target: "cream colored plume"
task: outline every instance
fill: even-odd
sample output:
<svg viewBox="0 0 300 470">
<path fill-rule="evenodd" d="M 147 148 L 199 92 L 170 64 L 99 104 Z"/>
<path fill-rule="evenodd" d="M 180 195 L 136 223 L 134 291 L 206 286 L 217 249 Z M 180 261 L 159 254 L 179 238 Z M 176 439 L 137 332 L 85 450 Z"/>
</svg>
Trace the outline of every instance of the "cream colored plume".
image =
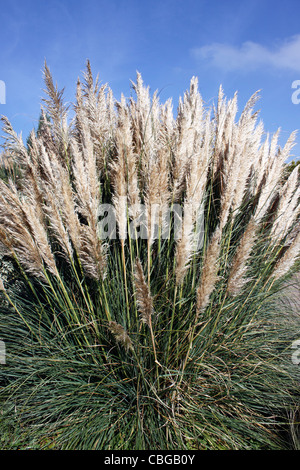
<svg viewBox="0 0 300 470">
<path fill-rule="evenodd" d="M 220 251 L 221 232 L 221 228 L 217 227 L 213 235 L 212 236 L 206 251 L 204 258 L 201 274 L 196 293 L 196 318 L 197 320 L 202 311 L 203 312 L 208 305 L 210 300 L 210 297 L 213 291 L 218 280 L 219 261 Z"/>
<path fill-rule="evenodd" d="M 246 273 L 247 269 L 247 263 L 249 259 L 251 252 L 255 242 L 256 233 L 257 225 L 253 217 L 252 217 L 249 222 L 241 239 L 231 264 L 227 288 L 228 293 L 232 295 L 238 295 L 244 285 L 248 281 L 244 277 Z"/>
<path fill-rule="evenodd" d="M 299 230 L 290 243 L 282 257 L 278 261 L 275 266 L 272 276 L 277 280 L 287 274 L 294 265 L 297 259 L 299 259 L 300 251 L 300 231 Z"/>
<path fill-rule="evenodd" d="M 148 284 L 147 284 L 145 279 L 142 265 L 139 259 L 137 257 L 135 264 L 135 285 L 136 295 L 138 307 L 140 314 L 141 321 L 151 327 L 151 318 L 154 312 L 152 296 L 151 295 Z"/>
</svg>

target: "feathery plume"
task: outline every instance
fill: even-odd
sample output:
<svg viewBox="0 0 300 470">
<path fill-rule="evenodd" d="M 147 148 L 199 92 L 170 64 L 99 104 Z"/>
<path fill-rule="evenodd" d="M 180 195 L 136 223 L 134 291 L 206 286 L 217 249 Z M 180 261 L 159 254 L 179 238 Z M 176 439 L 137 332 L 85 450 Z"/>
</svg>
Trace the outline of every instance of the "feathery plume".
<svg viewBox="0 0 300 470">
<path fill-rule="evenodd" d="M 64 164 L 68 164 L 67 159 L 67 154 L 66 150 L 69 144 L 70 136 L 70 130 L 67 121 L 68 106 L 65 105 L 63 99 L 64 89 L 58 91 L 58 86 L 54 84 L 50 70 L 45 60 L 43 72 L 46 88 L 44 91 L 48 98 L 44 98 L 43 101 L 45 103 L 46 113 L 50 118 L 52 122 L 51 131 L 52 129 L 52 142 L 55 146 L 57 152 L 60 156 Z"/>
<path fill-rule="evenodd" d="M 131 339 L 126 331 L 123 327 L 123 326 L 114 321 L 110 321 L 108 324 L 108 328 L 115 338 L 115 340 L 123 346 L 126 351 L 133 350 L 133 344 Z"/>
<path fill-rule="evenodd" d="M 198 215 L 204 196 L 207 180 L 210 156 L 211 127 L 210 122 L 210 114 L 204 115 L 201 96 L 198 91 L 198 80 L 193 76 L 190 86 L 190 91 L 185 93 L 184 100 L 179 103 L 179 117 L 177 120 L 177 124 L 180 137 L 176 151 L 176 157 L 174 171 L 174 188 L 175 200 L 177 200 L 185 185 L 184 212 L 183 221 L 182 235 L 177 243 L 175 256 L 176 260 L 176 284 L 178 285 L 182 283 L 189 268 L 191 258 L 195 250 L 194 241 L 194 233 Z"/>
<path fill-rule="evenodd" d="M 183 101 L 180 96 L 176 121 L 176 129 L 177 139 L 176 146 L 174 150 L 174 156 L 172 172 L 173 174 L 173 193 L 174 201 L 178 201 L 183 193 L 185 187 L 186 179 L 190 165 L 190 160 L 194 152 L 194 148 L 195 138 L 202 134 L 203 122 L 203 110 L 202 99 L 198 90 L 198 80 L 196 77 L 192 77 L 189 90 L 185 92 Z"/>
<path fill-rule="evenodd" d="M 228 170 L 231 166 L 232 153 L 230 148 L 232 139 L 232 135 L 234 127 L 234 122 L 237 111 L 237 93 L 235 93 L 234 97 L 227 103 L 222 86 L 219 88 L 217 108 L 214 107 L 214 116 L 213 120 L 214 130 L 214 143 L 213 141 L 214 148 L 212 166 L 215 177 L 221 172 L 222 180 L 228 172 Z"/>
<path fill-rule="evenodd" d="M 121 240 L 125 240 L 127 231 L 127 193 L 126 172 L 125 161 L 122 157 L 122 154 L 119 154 L 117 158 L 111 165 L 112 183 L 114 191 L 113 197 L 112 199 L 115 211 L 119 232 L 119 237 Z"/>
<path fill-rule="evenodd" d="M 157 147 L 155 154 L 151 153 L 148 163 L 145 193 L 145 201 L 147 225 L 148 240 L 151 247 L 155 238 L 155 232 L 156 228 L 161 230 L 163 232 L 166 220 L 166 215 L 168 211 L 171 195 L 169 189 L 169 178 L 168 161 L 166 153 L 161 147 Z"/>
<path fill-rule="evenodd" d="M 145 280 L 143 269 L 142 265 L 138 257 L 135 262 L 135 286 L 137 302 L 140 314 L 141 321 L 151 327 L 151 318 L 153 314 L 154 309 L 153 308 L 153 302 L 151 294 L 148 285 Z"/>
<path fill-rule="evenodd" d="M 205 254 L 201 275 L 196 294 L 196 320 L 202 311 L 203 312 L 209 303 L 210 296 L 214 289 L 215 285 L 218 280 L 219 259 L 220 249 L 221 233 L 221 228 L 218 226 L 213 234 Z"/>
<path fill-rule="evenodd" d="M 300 230 L 298 232 L 292 241 L 291 241 L 289 246 L 282 257 L 278 260 L 275 266 L 273 271 L 272 276 L 277 280 L 287 274 L 293 266 L 299 257 L 300 253 Z"/>
<path fill-rule="evenodd" d="M 279 238 L 283 238 L 287 234 L 289 230 L 292 226 L 298 215 L 300 210 L 300 206 L 298 203 L 300 196 L 300 187 L 298 187 L 298 167 L 295 167 L 287 180 L 281 189 L 279 193 L 279 202 L 276 214 L 276 220 L 274 220 L 271 230 L 271 235 L 275 240 Z"/>
<path fill-rule="evenodd" d="M 98 76 L 94 79 L 89 61 L 87 61 L 86 70 L 84 73 L 84 82 L 82 87 L 79 80 L 77 87 L 77 104 L 75 108 L 76 114 L 76 119 L 78 124 L 77 128 L 79 132 L 78 138 L 81 142 L 83 124 L 85 121 L 90 132 L 90 137 L 93 144 L 94 154 L 98 171 L 102 172 L 108 164 L 109 156 L 108 150 L 112 143 L 112 135 L 115 124 L 116 117 L 114 107 L 114 101 L 111 90 L 106 84 L 100 85 Z"/>
<path fill-rule="evenodd" d="M 250 254 L 254 244 L 257 227 L 254 217 L 253 216 L 250 220 L 242 237 L 233 259 L 231 266 L 228 280 L 227 291 L 232 295 L 237 295 L 241 290 L 246 281 L 244 278 L 247 268 L 247 261 L 249 260 Z"/>
<path fill-rule="evenodd" d="M 136 83 L 131 81 L 132 87 L 136 95 L 136 101 L 131 97 L 129 105 L 130 110 L 132 134 L 135 151 L 139 157 L 141 172 L 141 176 L 143 176 L 144 166 L 147 166 L 147 161 L 153 146 L 153 138 L 155 134 L 154 129 L 156 123 L 153 118 L 157 113 L 155 108 L 157 105 L 155 98 L 151 104 L 151 97 L 150 99 L 149 87 L 145 87 L 140 73 L 137 71 Z"/>
<path fill-rule="evenodd" d="M 255 127 L 257 114 L 251 111 L 258 97 L 256 92 L 248 101 L 237 124 L 234 121 L 237 109 L 237 93 L 229 103 L 224 113 L 225 125 L 222 127 L 223 137 L 225 147 L 221 147 L 219 132 L 216 139 L 220 148 L 219 155 L 221 151 L 219 166 L 221 173 L 221 183 L 222 187 L 221 198 L 221 204 L 220 225 L 223 229 L 229 217 L 230 212 L 233 213 L 241 206 L 251 172 L 251 164 L 259 148 L 262 129 L 259 125 L 255 133 Z"/>
<path fill-rule="evenodd" d="M 44 213 L 49 225 L 49 230 L 50 234 L 59 244 L 61 248 L 65 260 L 69 263 L 73 260 L 73 249 L 69 234 L 69 232 L 65 226 L 63 221 L 61 212 L 57 204 L 57 200 L 55 198 L 51 190 L 45 188 L 44 193 L 46 201 L 43 207 Z"/>
<path fill-rule="evenodd" d="M 116 183 L 116 189 L 118 192 L 119 196 L 127 196 L 129 216 L 136 220 L 139 214 L 139 206 L 141 202 L 140 200 L 137 163 L 137 157 L 134 152 L 129 109 L 126 103 L 124 95 L 122 94 L 120 103 L 117 103 L 118 114 L 117 123 L 117 127 L 115 133 L 115 143 L 117 155 L 117 160 L 112 165 L 114 172 L 115 178 L 123 178 Z M 117 173 L 121 173 L 118 177 Z"/>
<path fill-rule="evenodd" d="M 295 143 L 296 132 L 292 132 L 283 149 L 279 148 L 276 151 L 279 134 L 279 130 L 274 134 L 269 147 L 269 152 L 267 165 L 263 179 L 259 189 L 259 197 L 255 215 L 257 221 L 261 221 L 267 212 L 274 197 L 277 193 L 285 162 L 291 150 Z"/>
<path fill-rule="evenodd" d="M 193 216 L 194 210 L 191 203 L 185 202 L 184 207 L 184 214 L 182 220 L 182 227 L 181 236 L 177 242 L 176 247 L 175 257 L 176 261 L 175 273 L 176 279 L 176 284 L 181 285 L 190 266 L 190 262 L 194 249 L 194 223 Z"/>
<path fill-rule="evenodd" d="M 212 136 L 210 131 L 212 131 L 210 113 L 208 112 L 203 123 L 202 134 L 197 133 L 195 136 L 194 147 L 194 151 L 191 157 L 190 171 L 187 176 L 186 183 L 186 199 L 189 203 L 193 203 L 195 207 L 199 207 L 203 198 L 206 186 L 211 154 L 210 144 Z M 193 215 L 195 221 L 195 212 Z"/>
<path fill-rule="evenodd" d="M 0 178 L 0 242 L 5 254 L 18 257 L 20 263 L 27 272 L 45 281 L 44 262 L 52 273 L 57 275 L 57 271 L 54 257 L 49 246 L 45 228 L 40 222 L 32 207 L 23 199 L 20 200 L 16 189 L 12 184 L 9 188 Z"/>
<path fill-rule="evenodd" d="M 56 276 L 59 276 L 58 271 L 56 265 L 54 256 L 51 250 L 47 232 L 45 226 L 41 222 L 36 214 L 35 207 L 31 205 L 28 205 L 23 199 L 22 204 L 22 210 L 24 214 L 24 223 L 26 219 L 26 221 L 33 239 L 38 249 L 40 255 L 45 264 L 48 268 L 50 272 Z"/>
<path fill-rule="evenodd" d="M 170 97 L 165 103 L 161 105 L 160 110 L 161 134 L 163 137 L 165 146 L 167 146 L 171 150 L 173 149 L 175 133 L 175 122 L 173 114 L 173 109 L 172 100 Z"/>
<path fill-rule="evenodd" d="M 87 120 L 83 117 L 81 123 L 81 136 L 82 140 L 80 148 L 75 142 L 72 144 L 73 156 L 73 169 L 75 190 L 75 197 L 77 205 L 75 209 L 72 191 L 70 184 L 62 185 L 65 190 L 66 208 L 64 212 L 69 222 L 67 226 L 74 230 L 69 233 L 74 244 L 83 268 L 89 277 L 97 279 L 104 278 L 106 270 L 106 256 L 105 247 L 98 236 L 98 208 L 101 201 L 101 195 L 99 178 L 93 140 Z M 77 213 L 85 219 L 85 223 L 79 223 Z"/>
</svg>

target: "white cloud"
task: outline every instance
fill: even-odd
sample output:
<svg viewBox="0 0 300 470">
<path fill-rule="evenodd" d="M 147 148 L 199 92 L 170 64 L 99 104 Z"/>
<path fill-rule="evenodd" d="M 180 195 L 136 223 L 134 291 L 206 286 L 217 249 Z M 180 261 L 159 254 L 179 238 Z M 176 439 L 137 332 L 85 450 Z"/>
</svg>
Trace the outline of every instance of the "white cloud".
<svg viewBox="0 0 300 470">
<path fill-rule="evenodd" d="M 286 40 L 275 48 L 272 49 L 251 41 L 244 42 L 240 47 L 219 43 L 214 43 L 197 48 L 192 49 L 191 54 L 198 60 L 206 60 L 212 65 L 225 70 L 242 70 L 246 71 L 270 66 L 280 69 L 287 69 L 300 72 L 300 33 Z"/>
</svg>

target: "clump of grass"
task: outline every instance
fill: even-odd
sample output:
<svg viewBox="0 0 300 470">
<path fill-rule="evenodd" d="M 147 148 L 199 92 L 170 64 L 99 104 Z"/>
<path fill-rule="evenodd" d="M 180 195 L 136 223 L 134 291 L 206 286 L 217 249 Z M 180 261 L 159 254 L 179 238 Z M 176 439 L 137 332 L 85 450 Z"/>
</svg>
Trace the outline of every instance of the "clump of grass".
<svg viewBox="0 0 300 470">
<path fill-rule="evenodd" d="M 0 336 L 6 342 L 7 360 L 1 368 L 1 398 L 4 433 L 2 439 L 4 448 L 113 449 L 278 449 L 289 446 L 282 434 L 296 414 L 299 397 L 299 369 L 291 360 L 291 346 L 299 331 L 299 318 L 284 319 L 273 300 L 285 281 L 299 268 L 299 193 L 296 182 L 297 169 L 285 180 L 282 175 L 295 138 L 294 132 L 282 149 L 277 144 L 278 134 L 265 138 L 263 126 L 254 110 L 257 94 L 253 95 L 237 120 L 237 95 L 227 102 L 221 87 L 216 108 L 207 110 L 199 93 L 197 79 L 193 78 L 189 89 L 179 103 L 177 117 L 173 116 L 171 100 L 160 105 L 157 92 L 152 98 L 140 75 L 132 86 L 137 98 L 115 102 L 111 90 L 94 79 L 89 62 L 82 82 L 78 79 L 73 118 L 70 123 L 62 92 L 54 85 L 48 65 L 44 70 L 47 98 L 43 104 L 38 134 L 32 132 L 27 147 L 4 116 L 5 149 L 19 169 L 20 179 L 0 182 L 0 243 L 3 260 L 10 263 L 9 276 L 2 275 L 1 288 Z"/>
</svg>

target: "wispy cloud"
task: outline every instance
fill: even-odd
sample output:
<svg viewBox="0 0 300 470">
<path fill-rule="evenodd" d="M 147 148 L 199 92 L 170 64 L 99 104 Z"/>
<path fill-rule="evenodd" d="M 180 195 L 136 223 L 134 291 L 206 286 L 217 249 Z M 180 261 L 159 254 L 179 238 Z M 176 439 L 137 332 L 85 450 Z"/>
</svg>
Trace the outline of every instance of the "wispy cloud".
<svg viewBox="0 0 300 470">
<path fill-rule="evenodd" d="M 300 72 L 300 33 L 287 39 L 273 48 L 269 48 L 258 43 L 250 41 L 245 42 L 240 46 L 236 46 L 220 43 L 215 43 L 192 49 L 191 52 L 192 56 L 199 61 L 206 60 L 212 65 L 225 70 L 243 70 L 245 71 L 257 69 L 264 67 L 271 67 L 279 69 L 287 69 Z"/>
</svg>

